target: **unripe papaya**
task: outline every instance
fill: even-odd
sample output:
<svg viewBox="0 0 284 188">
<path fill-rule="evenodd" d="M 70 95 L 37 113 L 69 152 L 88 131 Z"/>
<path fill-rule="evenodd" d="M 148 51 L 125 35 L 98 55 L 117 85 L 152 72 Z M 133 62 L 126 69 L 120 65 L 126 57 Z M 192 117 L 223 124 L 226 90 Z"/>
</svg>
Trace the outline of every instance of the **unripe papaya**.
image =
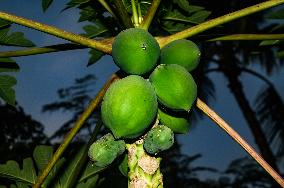
<svg viewBox="0 0 284 188">
<path fill-rule="evenodd" d="M 139 76 L 135 75 L 131 75 L 124 78 L 113 83 L 109 88 L 104 96 L 101 108 L 102 120 L 107 127 L 112 131 L 113 135 L 117 138 L 135 138 L 143 134 L 145 130 L 149 127 L 154 120 L 156 116 L 157 112 L 157 98 L 153 86 L 147 81 L 143 78 Z"/>
<path fill-rule="evenodd" d="M 160 48 L 158 43 L 154 37 L 144 29 L 135 28 L 131 28 L 125 30 L 121 32 L 116 36 L 112 46 L 112 56 L 116 65 L 124 71 L 129 74 L 134 74 L 141 75 L 146 73 L 154 69 L 160 54 Z"/>
<path fill-rule="evenodd" d="M 161 49 L 161 53 L 160 62 L 162 64 L 176 64 L 180 65 L 184 67 L 189 71 L 191 71 L 196 68 L 199 63 L 201 53 L 197 45 L 191 41 L 190 40 L 180 39 L 181 40 L 176 40 L 168 44 Z"/>
<path fill-rule="evenodd" d="M 161 124 L 166 126 L 170 128 L 174 133 L 179 133 L 184 134 L 188 132 L 190 127 L 190 123 L 188 119 L 189 118 L 184 115 L 186 114 L 182 114 L 171 112 L 173 113 L 166 112 L 166 111 L 162 109 L 158 109 L 158 113 L 160 122 Z"/>
<path fill-rule="evenodd" d="M 183 67 L 179 65 L 173 64 L 167 64 L 169 65 L 162 64 L 157 67 L 151 74 L 149 78 L 150 81 L 154 87 L 159 101 L 161 103 L 165 106 L 171 109 L 176 110 L 182 110 L 189 111 L 191 107 L 197 96 L 197 87 L 195 82 L 193 78 L 189 72 Z"/>
<path fill-rule="evenodd" d="M 147 153 L 151 154 L 155 154 L 161 151 L 163 151 L 168 149 L 173 145 L 174 141 L 174 134 L 172 130 L 171 129 L 167 127 L 162 125 L 158 125 L 150 130 L 145 137 L 143 146 Z"/>
<path fill-rule="evenodd" d="M 91 145 L 88 152 L 89 157 L 90 157 L 96 166 L 101 167 L 105 167 L 109 165 L 120 155 L 125 151 L 125 142 L 122 140 L 115 141 L 113 136 L 110 134 L 108 134 L 102 137 Z"/>
</svg>

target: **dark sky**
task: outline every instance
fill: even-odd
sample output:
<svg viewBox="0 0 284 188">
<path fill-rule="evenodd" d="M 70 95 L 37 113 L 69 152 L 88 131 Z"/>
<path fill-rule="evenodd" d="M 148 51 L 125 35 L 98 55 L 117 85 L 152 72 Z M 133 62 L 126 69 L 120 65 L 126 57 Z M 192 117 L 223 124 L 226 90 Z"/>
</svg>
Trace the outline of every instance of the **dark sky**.
<svg viewBox="0 0 284 188">
<path fill-rule="evenodd" d="M 18 81 L 16 88 L 17 100 L 19 105 L 23 106 L 26 112 L 44 124 L 46 133 L 50 135 L 66 120 L 70 117 L 70 114 L 62 113 L 41 113 L 42 105 L 53 102 L 57 99 L 57 89 L 71 85 L 75 79 L 83 76 L 89 73 L 95 74 L 98 78 L 97 84 L 94 86 L 94 90 L 98 91 L 108 77 L 118 69 L 114 64 L 110 56 L 106 56 L 100 60 L 97 64 L 87 68 L 86 66 L 88 59 L 88 50 L 77 50 L 70 52 L 64 52 L 26 57 L 15 58 L 21 68 L 20 72 L 15 74 Z M 224 170 L 231 160 L 247 155 L 240 146 L 239 146 L 209 119 L 207 117 L 192 126 L 195 127 L 186 135 L 181 135 L 177 138 L 183 144 L 182 148 L 185 153 L 191 155 L 200 153 L 204 156 L 193 164 L 195 165 L 209 166 Z M 51 25 L 76 33 L 83 33 L 82 26 L 88 23 L 77 23 L 78 15 L 78 11 L 71 9 L 60 13 L 67 0 L 55 1 L 45 14 L 42 12 L 40 0 L 0 0 L 0 11 L 11 13 Z M 227 83 L 222 75 L 212 72 L 210 76 L 214 82 L 216 87 L 216 101 L 211 103 L 211 107 L 218 113 L 251 144 L 255 147 L 254 142 L 236 102 L 227 87 Z M 62 40 L 43 33 L 19 26 L 13 26 L 13 30 L 19 30 L 24 32 L 27 37 L 40 46 L 49 45 L 66 42 Z M 263 83 L 252 77 L 247 75 L 242 75 L 241 78 L 244 84 L 244 88 L 249 99 L 253 99 L 256 93 L 261 88 Z M 282 70 L 269 78 L 275 85 L 281 95 L 284 96 L 284 71 Z M 258 67 L 254 66 L 253 68 L 263 74 L 266 74 Z M 1 51 L 9 49 L 0 46 Z"/>
</svg>

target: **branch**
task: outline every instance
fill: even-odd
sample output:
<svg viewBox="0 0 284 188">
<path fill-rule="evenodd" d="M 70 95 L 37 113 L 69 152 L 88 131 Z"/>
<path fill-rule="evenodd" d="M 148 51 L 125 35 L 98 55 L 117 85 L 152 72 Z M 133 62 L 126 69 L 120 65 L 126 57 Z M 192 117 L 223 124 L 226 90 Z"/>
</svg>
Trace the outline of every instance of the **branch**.
<svg viewBox="0 0 284 188">
<path fill-rule="evenodd" d="M 234 35 L 230 35 L 214 38 L 207 41 L 227 41 L 244 40 L 283 40 L 284 38 L 284 34 L 232 34 Z"/>
<path fill-rule="evenodd" d="M 197 99 L 197 104 L 196 104 L 199 109 L 211 119 L 220 127 L 231 137 L 255 160 L 269 173 L 276 182 L 278 182 L 281 187 L 284 187 L 284 181 L 280 175 L 260 156 L 241 136 L 233 129 L 231 128 L 229 124 L 228 124 L 202 101 L 199 99 Z"/>
<path fill-rule="evenodd" d="M 77 44 L 67 43 L 63 43 L 65 44 L 60 44 L 42 47 L 38 47 L 28 48 L 22 50 L 8 51 L 0 52 L 0 58 L 5 57 L 15 57 L 24 56 L 41 54 L 54 52 L 67 51 L 69 50 L 84 49 L 88 47 Z M 111 46 L 114 39 L 112 36 L 111 38 L 107 38 L 100 41 L 101 42 L 106 45 L 108 45 L 110 49 L 112 48 Z"/>
<path fill-rule="evenodd" d="M 62 143 L 56 151 L 55 153 L 50 160 L 48 164 L 45 168 L 42 173 L 38 178 L 36 182 L 33 187 L 34 188 L 40 188 L 41 185 L 51 170 L 63 153 L 67 147 L 73 139 L 84 123 L 98 105 L 101 101 L 105 93 L 110 85 L 114 80 L 118 79 L 118 77 L 115 73 L 106 83 L 96 96 L 90 103 L 83 113 L 75 123 L 73 127 L 68 134 L 67 134 Z"/>
<path fill-rule="evenodd" d="M 88 47 L 86 47 L 81 45 L 69 43 L 64 43 L 66 44 L 60 44 L 48 46 L 42 47 L 37 47 L 27 48 L 22 50 L 10 51 L 0 52 L 0 58 L 7 57 L 15 57 L 32 55 L 48 53 L 55 52 L 72 50 L 79 49 L 83 49 Z"/>
<path fill-rule="evenodd" d="M 140 26 L 139 25 L 139 21 L 138 14 L 136 6 L 136 1 L 135 0 L 131 0 L 132 14 L 134 16 L 132 16 L 135 28 L 136 27 Z"/>
<path fill-rule="evenodd" d="M 252 6 L 227 14 L 223 16 L 207 21 L 195 26 L 191 27 L 190 28 L 174 34 L 167 37 L 161 38 L 159 39 L 159 43 L 161 47 L 162 47 L 171 42 L 175 40 L 180 39 L 187 38 L 195 35 L 212 28 L 217 26 L 231 21 L 251 14 L 270 8 L 284 3 L 284 0 L 269 0 Z"/>
<path fill-rule="evenodd" d="M 153 0 L 153 1 L 150 8 L 149 9 L 140 26 L 140 28 L 146 29 L 146 31 L 149 27 L 152 21 L 152 19 L 153 19 L 157 9 L 159 7 L 161 0 Z"/>
<path fill-rule="evenodd" d="M 47 25 L 37 22 L 31 20 L 6 13 L 0 11 L 0 18 L 9 21 L 25 26 L 31 28 L 53 35 L 60 38 L 68 40 L 72 42 L 76 43 L 92 48 L 96 49 L 105 53 L 111 54 L 111 47 L 101 42 L 84 37 L 73 33 L 62 30 L 52 26 Z"/>
</svg>

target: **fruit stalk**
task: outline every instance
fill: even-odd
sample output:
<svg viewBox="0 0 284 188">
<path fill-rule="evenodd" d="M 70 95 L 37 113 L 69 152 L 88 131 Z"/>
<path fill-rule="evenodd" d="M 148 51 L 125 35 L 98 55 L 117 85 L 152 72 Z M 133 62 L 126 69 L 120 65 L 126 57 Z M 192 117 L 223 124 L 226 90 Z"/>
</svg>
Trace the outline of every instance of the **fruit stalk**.
<svg viewBox="0 0 284 188">
<path fill-rule="evenodd" d="M 163 178 L 162 174 L 160 170 L 160 166 L 161 158 L 158 158 L 150 156 L 146 153 L 143 147 L 143 139 L 141 139 L 131 144 L 127 144 L 126 147 L 128 151 L 128 164 L 129 168 L 128 179 L 128 187 L 131 188 L 163 188 Z"/>
</svg>

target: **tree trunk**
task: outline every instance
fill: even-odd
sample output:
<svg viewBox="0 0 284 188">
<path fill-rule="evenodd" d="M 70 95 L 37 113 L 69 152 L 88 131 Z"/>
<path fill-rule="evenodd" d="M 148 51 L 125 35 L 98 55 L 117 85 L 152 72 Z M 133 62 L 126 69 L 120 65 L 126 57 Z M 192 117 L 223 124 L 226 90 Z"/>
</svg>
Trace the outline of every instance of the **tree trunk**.
<svg viewBox="0 0 284 188">
<path fill-rule="evenodd" d="M 243 86 L 238 77 L 240 73 L 236 64 L 237 62 L 233 60 L 235 59 L 230 58 L 231 62 L 226 57 L 226 61 L 222 61 L 220 65 L 221 71 L 222 69 L 225 76 L 226 76 L 229 82 L 228 86 L 232 92 L 244 116 L 253 135 L 255 140 L 255 142 L 258 146 L 261 154 L 266 161 L 277 171 L 279 172 L 279 170 L 277 166 L 275 158 L 267 140 L 263 131 L 261 128 L 261 124 L 260 123 L 256 117 L 256 114 L 251 107 L 248 100 L 247 99 L 243 90 Z"/>
</svg>

